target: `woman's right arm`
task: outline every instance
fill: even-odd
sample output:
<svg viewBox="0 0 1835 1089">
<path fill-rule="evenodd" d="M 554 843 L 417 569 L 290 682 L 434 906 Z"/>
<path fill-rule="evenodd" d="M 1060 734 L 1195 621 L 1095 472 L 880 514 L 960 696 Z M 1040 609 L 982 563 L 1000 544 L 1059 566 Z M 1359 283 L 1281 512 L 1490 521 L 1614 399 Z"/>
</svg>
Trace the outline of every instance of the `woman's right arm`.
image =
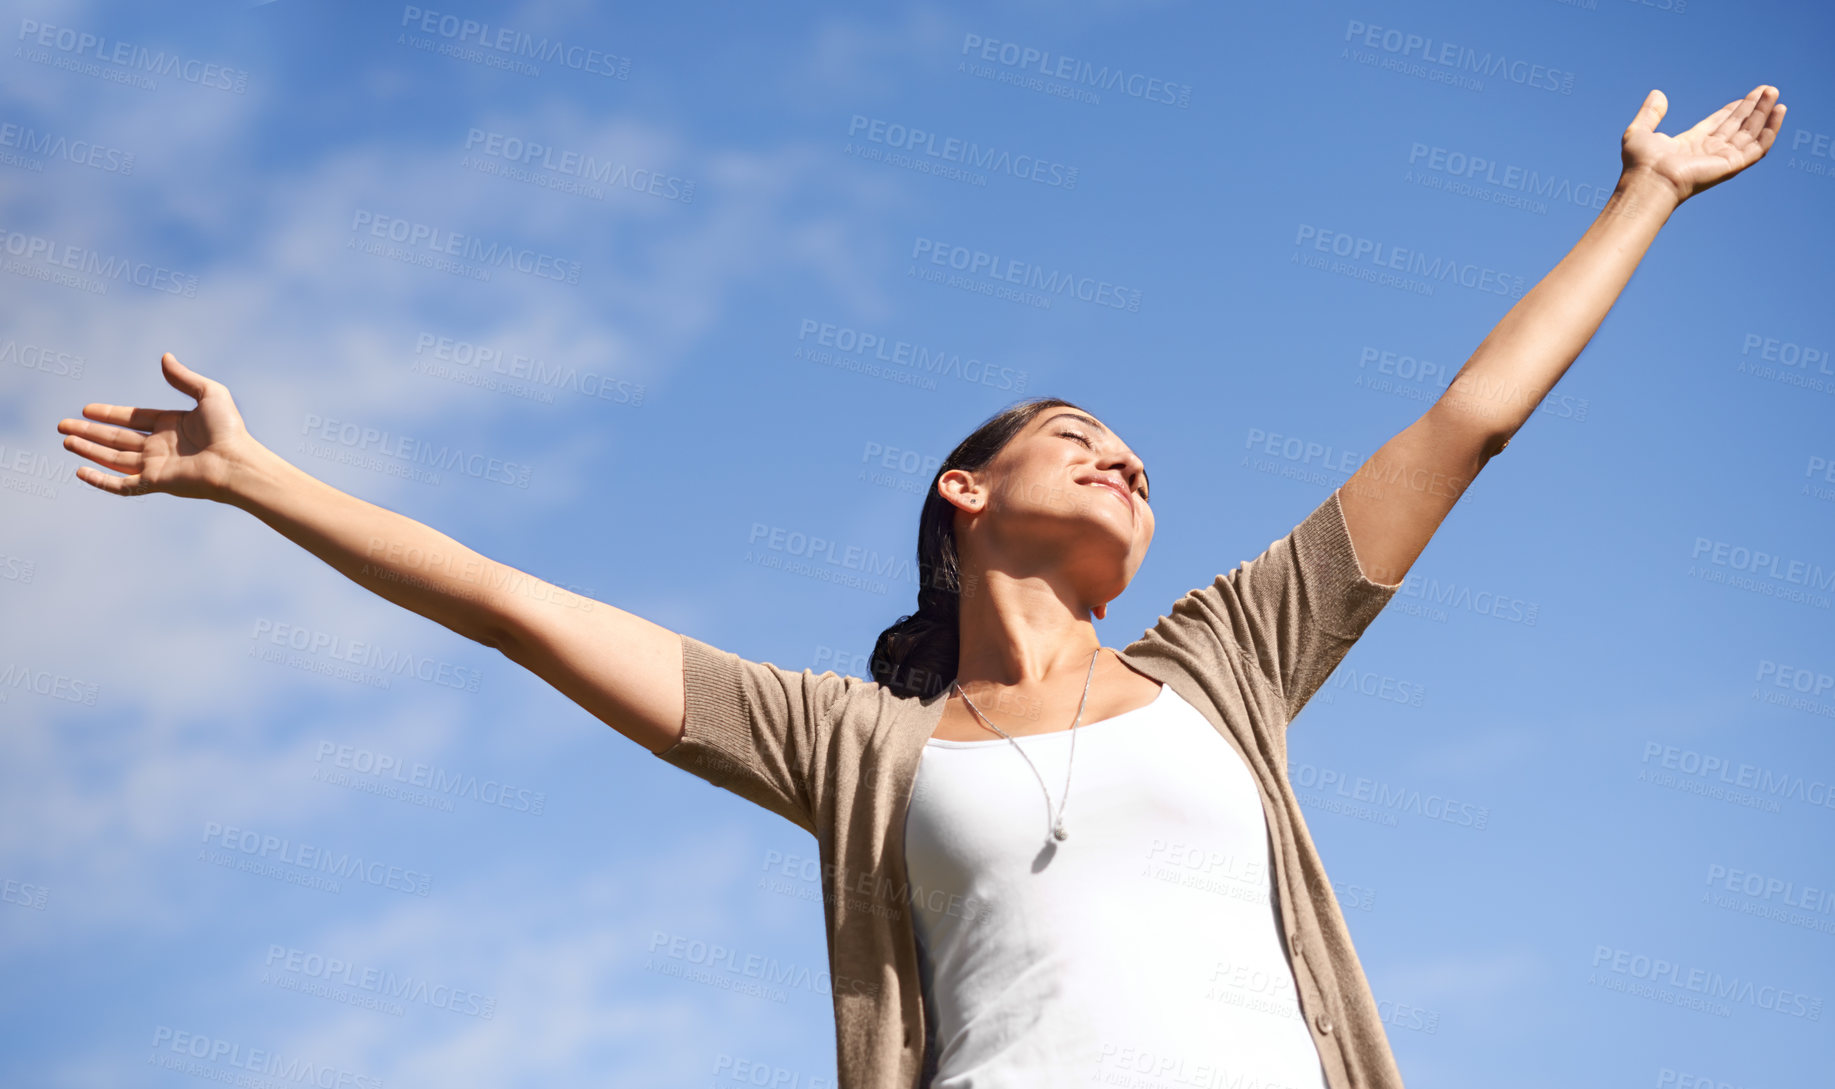
<svg viewBox="0 0 1835 1089">
<path fill-rule="evenodd" d="M 335 489 L 256 443 L 236 464 L 227 501 L 249 512 L 363 587 L 502 654 L 529 670 L 607 724 L 655 754 L 667 749 L 680 736 L 684 714 L 683 669 L 679 635 L 639 616 L 575 594 L 481 554 L 429 526 Z"/>
<path fill-rule="evenodd" d="M 190 410 L 163 410 L 96 403 L 84 406 L 84 418 L 60 420 L 65 447 L 122 476 L 80 465 L 78 478 L 110 494 L 162 493 L 214 500 L 246 510 L 365 589 L 500 652 L 538 675 L 608 725 L 658 755 L 682 737 L 685 703 L 681 636 L 643 618 L 572 593 L 480 554 L 429 526 L 338 490 L 294 466 L 249 435 L 226 387 L 187 368 L 168 353 L 160 360 L 168 383 L 199 402 Z"/>
</svg>

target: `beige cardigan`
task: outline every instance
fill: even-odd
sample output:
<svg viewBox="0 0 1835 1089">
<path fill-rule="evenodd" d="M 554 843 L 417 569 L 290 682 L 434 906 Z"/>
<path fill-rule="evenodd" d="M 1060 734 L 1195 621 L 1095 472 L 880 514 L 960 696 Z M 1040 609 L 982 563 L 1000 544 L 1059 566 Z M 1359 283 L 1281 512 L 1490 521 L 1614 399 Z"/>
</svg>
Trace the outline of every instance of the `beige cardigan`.
<svg viewBox="0 0 1835 1089">
<path fill-rule="evenodd" d="M 935 1066 L 934 1026 L 927 1023 L 909 898 L 915 894 L 930 908 L 973 915 L 978 907 L 942 890 L 909 890 L 902 852 L 906 810 L 922 751 L 941 716 L 949 690 L 927 700 L 897 696 L 871 680 L 753 662 L 684 635 L 682 645 L 686 707 L 684 735 L 657 757 L 810 830 L 818 842 L 837 1040 L 839 1089 L 923 1089 Z M 1288 779 L 1285 728 L 1400 587 L 1368 580 L 1355 557 L 1336 490 L 1303 521 L 1259 556 L 1187 595 L 1120 654 L 1134 669 L 1165 684 L 1201 712 L 1243 757 L 1258 784 L 1274 851 L 1277 900 L 1301 1009 L 1318 1046 L 1331 1089 L 1399 1089 L 1403 1084 L 1343 916 Z"/>
</svg>

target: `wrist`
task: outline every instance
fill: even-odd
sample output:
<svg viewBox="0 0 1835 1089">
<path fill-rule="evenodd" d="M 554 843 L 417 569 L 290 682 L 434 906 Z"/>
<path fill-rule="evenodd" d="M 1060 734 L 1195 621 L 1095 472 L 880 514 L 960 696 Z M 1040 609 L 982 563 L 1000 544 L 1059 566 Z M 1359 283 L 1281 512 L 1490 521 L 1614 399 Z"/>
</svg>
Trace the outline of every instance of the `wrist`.
<svg viewBox="0 0 1835 1089">
<path fill-rule="evenodd" d="M 1631 168 L 1623 171 L 1614 191 L 1613 200 L 1633 205 L 1641 209 L 1659 209 L 1666 215 L 1680 205 L 1685 198 L 1671 181 L 1645 168 Z"/>
<path fill-rule="evenodd" d="M 281 469 L 292 467 L 283 458 L 250 436 L 226 461 L 227 469 L 220 501 L 252 512 L 258 504 L 264 489 L 271 488 L 279 479 Z"/>
</svg>

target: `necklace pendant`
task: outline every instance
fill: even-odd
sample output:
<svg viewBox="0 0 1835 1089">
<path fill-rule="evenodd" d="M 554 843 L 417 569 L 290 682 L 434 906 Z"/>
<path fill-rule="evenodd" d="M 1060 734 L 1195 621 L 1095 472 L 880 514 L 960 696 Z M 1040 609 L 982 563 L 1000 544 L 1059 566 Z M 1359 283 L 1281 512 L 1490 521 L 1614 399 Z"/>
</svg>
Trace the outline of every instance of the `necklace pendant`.
<svg viewBox="0 0 1835 1089">
<path fill-rule="evenodd" d="M 1056 822 L 1053 831 L 1054 838 L 1060 841 L 1065 841 L 1068 837 L 1068 832 L 1066 828 L 1062 817 L 1060 816 Z"/>
</svg>

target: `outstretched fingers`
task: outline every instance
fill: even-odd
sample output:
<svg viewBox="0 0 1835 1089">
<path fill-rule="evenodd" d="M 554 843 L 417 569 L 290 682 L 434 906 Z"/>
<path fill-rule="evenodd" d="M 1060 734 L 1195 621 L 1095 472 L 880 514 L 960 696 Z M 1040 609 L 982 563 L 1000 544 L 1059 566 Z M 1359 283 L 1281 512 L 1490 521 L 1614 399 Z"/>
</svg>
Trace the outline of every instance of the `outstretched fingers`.
<svg viewBox="0 0 1835 1089">
<path fill-rule="evenodd" d="M 144 464 L 144 454 L 136 450 L 128 450 L 106 445 L 75 435 L 68 435 L 64 442 L 65 448 L 110 469 L 126 473 L 138 472 Z"/>
<path fill-rule="evenodd" d="M 1720 111 L 1722 117 L 1718 124 L 1710 128 L 1710 136 L 1724 140 L 1729 140 L 1736 134 L 1747 117 L 1751 115 L 1755 99 L 1759 92 L 1758 88 L 1741 99 L 1729 104 Z"/>
<path fill-rule="evenodd" d="M 1772 109 L 1768 118 L 1764 125 L 1760 130 L 1757 137 L 1762 152 L 1768 152 L 1780 131 L 1782 122 L 1788 107 L 1782 104 L 1778 104 Z"/>
<path fill-rule="evenodd" d="M 113 475 L 91 465 L 77 466 L 76 478 L 103 491 L 118 495 L 138 495 L 147 492 L 140 473 L 145 463 L 146 435 L 137 430 L 71 418 L 58 421 L 58 430 L 66 435 L 62 444 L 68 450 L 123 475 Z M 134 426 L 152 427 L 151 417 L 159 410 L 127 408 L 123 406 L 92 404 L 84 407 L 85 416 L 116 420 Z"/>
<path fill-rule="evenodd" d="M 73 419 L 59 421 L 58 430 L 81 441 L 85 440 L 117 450 L 138 452 L 143 450 L 148 436 L 138 431 Z"/>
<path fill-rule="evenodd" d="M 1771 94 L 1771 88 L 1762 83 L 1756 86 L 1734 105 L 1734 110 L 1714 131 L 1714 135 L 1730 143 L 1740 139 L 1740 135 L 1750 124 L 1754 129 L 1763 123 L 1763 114 L 1758 113 L 1758 108 L 1767 95 Z M 1765 112 L 1771 112 L 1771 103 L 1765 103 Z"/>
<path fill-rule="evenodd" d="M 1720 145 L 1711 151 L 1723 158 L 1737 171 L 1753 164 L 1767 152 L 1781 123 L 1781 113 L 1776 109 L 1778 89 L 1770 85 L 1760 85 L 1739 104 L 1739 108 L 1717 129 L 1713 137 Z"/>
<path fill-rule="evenodd" d="M 1742 132 L 1756 133 L 1768 113 L 1771 102 L 1775 100 L 1775 89 L 1768 85 L 1759 85 L 1736 103 L 1731 103 L 1726 115 L 1712 131 L 1713 136 L 1730 143 L 1736 142 Z"/>
<path fill-rule="evenodd" d="M 102 403 L 91 403 L 84 406 L 83 415 L 89 419 L 136 430 L 142 432 L 155 431 L 157 418 L 168 410 L 133 407 Z"/>
<path fill-rule="evenodd" d="M 112 494 L 129 496 L 143 494 L 146 489 L 142 486 L 141 477 L 137 474 L 122 476 L 105 473 L 91 466 L 79 466 L 76 471 L 77 478 L 101 490 Z"/>
<path fill-rule="evenodd" d="M 1776 106 L 1779 93 L 1777 87 L 1765 85 L 1759 98 L 1754 102 L 1754 107 L 1744 119 L 1740 127 L 1740 134 L 1755 141 L 1759 140 L 1761 133 L 1772 124 L 1773 115 L 1777 113 Z"/>
<path fill-rule="evenodd" d="M 1727 104 L 1701 120 L 1684 133 L 1679 134 L 1677 138 L 1685 140 L 1706 138 L 1721 131 L 1727 122 L 1733 117 L 1734 111 L 1741 106 L 1743 100 L 1736 100 Z"/>
</svg>

